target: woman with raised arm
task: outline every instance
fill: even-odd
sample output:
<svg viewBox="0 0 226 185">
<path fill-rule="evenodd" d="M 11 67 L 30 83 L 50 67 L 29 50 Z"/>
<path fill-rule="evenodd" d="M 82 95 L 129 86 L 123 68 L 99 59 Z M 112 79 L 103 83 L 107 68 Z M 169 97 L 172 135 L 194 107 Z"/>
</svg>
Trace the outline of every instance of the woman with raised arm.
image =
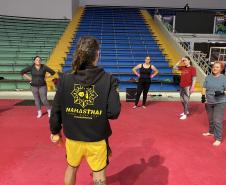
<svg viewBox="0 0 226 185">
<path fill-rule="evenodd" d="M 212 144 L 215 146 L 219 146 L 221 144 L 222 140 L 223 126 L 224 112 L 226 100 L 226 95 L 225 97 L 226 91 L 226 76 L 222 74 L 221 73 L 224 68 L 224 64 L 218 61 L 213 64 L 212 69 L 212 74 L 211 74 L 207 76 L 203 85 L 202 96 L 202 103 L 206 102 L 205 106 L 208 117 L 209 123 L 209 131 L 205 133 L 203 133 L 203 136 L 214 136 L 215 140 L 216 141 Z"/>
<path fill-rule="evenodd" d="M 158 72 L 157 68 L 153 65 L 151 63 L 151 58 L 150 56 L 146 56 L 145 61 L 143 64 L 139 64 L 132 69 L 133 73 L 138 77 L 137 91 L 136 95 L 135 104 L 133 107 L 133 108 L 137 108 L 140 97 L 143 91 L 143 98 L 142 107 L 145 108 L 146 108 L 146 104 L 147 96 L 150 86 L 151 82 L 151 79 L 155 77 L 158 73 Z M 139 69 L 139 73 L 138 71 Z"/>
<path fill-rule="evenodd" d="M 181 116 L 180 118 L 181 120 L 185 120 L 186 119 L 188 114 L 189 114 L 189 104 L 190 96 L 194 91 L 195 84 L 196 80 L 196 70 L 192 65 L 191 60 L 188 56 L 184 56 L 179 62 L 175 64 L 173 68 L 181 71 L 180 82 L 180 97 L 183 107 L 183 112 L 179 115 Z"/>
</svg>

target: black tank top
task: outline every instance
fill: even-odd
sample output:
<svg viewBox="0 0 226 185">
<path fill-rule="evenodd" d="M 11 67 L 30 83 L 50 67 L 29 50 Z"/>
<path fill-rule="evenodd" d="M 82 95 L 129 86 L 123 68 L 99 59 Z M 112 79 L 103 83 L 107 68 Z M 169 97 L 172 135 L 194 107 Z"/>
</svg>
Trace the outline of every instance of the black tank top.
<svg viewBox="0 0 226 185">
<path fill-rule="evenodd" d="M 142 67 L 140 69 L 140 79 L 150 79 L 150 76 L 152 72 L 151 66 L 151 64 L 149 68 L 144 68 L 142 63 Z"/>
</svg>

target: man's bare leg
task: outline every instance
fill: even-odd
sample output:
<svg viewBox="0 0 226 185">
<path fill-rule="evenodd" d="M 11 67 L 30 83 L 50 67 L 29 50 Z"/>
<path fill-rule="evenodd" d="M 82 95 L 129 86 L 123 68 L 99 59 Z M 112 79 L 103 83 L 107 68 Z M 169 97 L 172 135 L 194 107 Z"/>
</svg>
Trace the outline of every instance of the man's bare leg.
<svg viewBox="0 0 226 185">
<path fill-rule="evenodd" d="M 93 177 L 94 185 L 106 185 L 106 169 L 104 169 L 98 172 L 93 172 Z"/>
<path fill-rule="evenodd" d="M 76 180 L 76 176 L 77 170 L 78 168 L 73 167 L 68 165 L 68 166 L 65 172 L 65 176 L 64 181 L 65 185 L 75 185 Z"/>
</svg>

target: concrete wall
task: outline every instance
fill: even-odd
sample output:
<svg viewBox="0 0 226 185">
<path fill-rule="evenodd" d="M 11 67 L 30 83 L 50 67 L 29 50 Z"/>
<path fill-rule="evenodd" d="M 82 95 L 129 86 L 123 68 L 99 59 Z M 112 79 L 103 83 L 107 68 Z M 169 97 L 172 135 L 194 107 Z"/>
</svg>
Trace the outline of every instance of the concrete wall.
<svg viewBox="0 0 226 185">
<path fill-rule="evenodd" d="M 72 0 L 72 14 L 73 16 L 79 6 L 79 0 Z"/>
<path fill-rule="evenodd" d="M 76 7 L 79 2 L 79 0 L 4 0 L 0 0 L 0 15 L 18 16 L 25 17 L 49 18 L 57 19 L 61 19 L 66 18 L 71 19 L 72 15 L 72 1 L 73 1 L 73 6 Z"/>
<path fill-rule="evenodd" d="M 129 6 L 150 7 L 169 7 L 182 8 L 188 1 L 191 8 L 199 8 L 226 9 L 226 0 L 188 0 L 190 1 L 184 0 L 138 0 L 140 1 L 134 0 L 0 0 L 0 15 L 20 16 L 25 17 L 49 18 L 54 18 L 58 19 L 67 18 L 71 19 L 78 6 L 90 5 L 109 6 Z"/>
<path fill-rule="evenodd" d="M 218 9 L 226 9 L 226 0 L 180 0 L 134 0 L 80 0 L 80 5 L 82 6 L 87 5 L 91 5 L 110 6 L 130 6 L 149 7 L 167 7 L 182 8 L 188 1 L 190 8 L 199 8 Z"/>
</svg>

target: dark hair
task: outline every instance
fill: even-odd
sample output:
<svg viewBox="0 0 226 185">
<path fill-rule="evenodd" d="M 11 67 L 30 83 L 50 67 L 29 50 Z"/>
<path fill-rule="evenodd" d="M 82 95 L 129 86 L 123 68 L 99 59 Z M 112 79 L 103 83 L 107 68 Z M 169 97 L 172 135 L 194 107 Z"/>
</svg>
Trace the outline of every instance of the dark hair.
<svg viewBox="0 0 226 185">
<path fill-rule="evenodd" d="M 192 64 L 191 60 L 189 56 L 187 56 L 183 57 L 190 61 L 190 65 L 192 66 Z"/>
<path fill-rule="evenodd" d="M 40 60 L 42 60 L 40 56 L 38 56 L 38 55 L 34 57 L 33 60 L 34 61 L 37 59 L 35 58 L 40 58 Z"/>
<path fill-rule="evenodd" d="M 146 55 L 145 59 L 146 58 L 149 57 L 151 60 L 151 56 L 150 55 Z"/>
<path fill-rule="evenodd" d="M 81 69 L 85 69 L 86 66 L 93 65 L 93 63 L 96 59 L 99 49 L 99 44 L 96 38 L 91 36 L 84 36 L 80 38 L 77 44 L 76 52 L 75 52 L 72 64 L 73 72 L 76 73 L 77 73 L 77 71 Z"/>
<path fill-rule="evenodd" d="M 146 55 L 145 59 L 148 58 L 150 58 L 150 64 L 151 62 L 151 56 L 150 55 Z"/>
</svg>

